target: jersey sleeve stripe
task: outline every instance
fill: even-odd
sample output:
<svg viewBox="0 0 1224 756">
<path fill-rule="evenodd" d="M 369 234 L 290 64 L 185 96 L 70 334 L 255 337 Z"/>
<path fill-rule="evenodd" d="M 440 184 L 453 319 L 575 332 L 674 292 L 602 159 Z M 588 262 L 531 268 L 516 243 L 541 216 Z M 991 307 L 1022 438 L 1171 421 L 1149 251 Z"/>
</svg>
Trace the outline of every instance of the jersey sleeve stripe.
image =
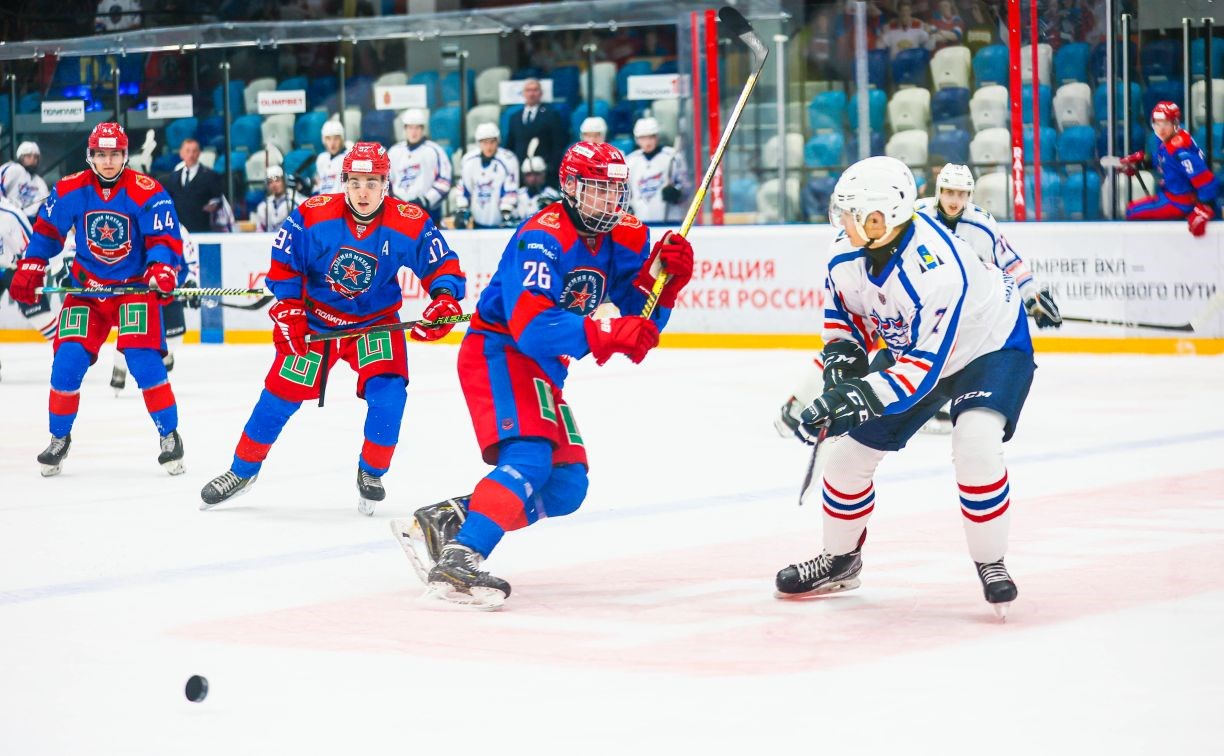
<svg viewBox="0 0 1224 756">
<path fill-rule="evenodd" d="M 524 331 L 538 315 L 558 305 L 545 295 L 533 292 L 524 291 L 517 300 L 511 313 L 508 324 L 512 336 L 517 340 L 521 338 Z"/>
</svg>

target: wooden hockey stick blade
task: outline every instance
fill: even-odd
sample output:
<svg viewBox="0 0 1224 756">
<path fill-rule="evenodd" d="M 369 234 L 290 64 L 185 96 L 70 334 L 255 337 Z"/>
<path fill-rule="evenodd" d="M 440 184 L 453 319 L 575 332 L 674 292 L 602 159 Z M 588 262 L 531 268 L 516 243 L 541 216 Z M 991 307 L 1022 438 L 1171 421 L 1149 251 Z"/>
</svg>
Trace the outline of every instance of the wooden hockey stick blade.
<svg viewBox="0 0 1224 756">
<path fill-rule="evenodd" d="M 1181 332 L 1192 332 L 1196 330 L 1195 326 L 1191 323 L 1178 325 L 1146 323 L 1116 319 L 1098 318 L 1088 318 L 1063 315 L 1062 322 L 1084 323 L 1159 330 Z"/>
<path fill-rule="evenodd" d="M 319 333 L 307 334 L 306 342 L 330 341 L 373 333 L 390 332 L 398 332 L 409 330 L 418 325 L 434 326 L 447 324 L 467 322 L 472 318 L 472 314 L 467 313 L 458 315 L 450 316 L 431 321 L 422 319 L 392 324 L 367 327 L 327 333 Z"/>
</svg>

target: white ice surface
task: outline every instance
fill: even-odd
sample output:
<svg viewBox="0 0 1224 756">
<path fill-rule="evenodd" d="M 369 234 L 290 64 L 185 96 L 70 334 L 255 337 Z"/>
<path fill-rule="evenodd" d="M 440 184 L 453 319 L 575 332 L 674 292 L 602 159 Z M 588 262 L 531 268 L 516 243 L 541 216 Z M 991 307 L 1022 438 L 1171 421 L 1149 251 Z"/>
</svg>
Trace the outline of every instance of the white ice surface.
<svg viewBox="0 0 1224 756">
<path fill-rule="evenodd" d="M 279 754 L 550 753 L 1079 754 L 1224 753 L 1224 566 L 1224 359 L 1044 355 L 1017 437 L 1007 447 L 1014 511 L 1009 565 L 1022 591 L 1005 624 L 993 620 L 965 550 L 947 437 L 921 436 L 882 464 L 860 590 L 815 601 L 782 603 L 771 596 L 774 572 L 819 550 L 820 509 L 795 505 L 808 449 L 775 436 L 771 422 L 808 358 L 792 351 L 658 351 L 642 364 L 576 365 L 568 391 L 594 465 L 590 495 L 579 513 L 509 534 L 487 565 L 515 587 L 504 612 L 478 613 L 426 602 L 386 520 L 471 488 L 484 473 L 454 374 L 455 347 L 411 345 L 412 382 L 401 445 L 385 482 L 390 496 L 372 520 L 356 513 L 355 468 L 364 411 L 347 368 L 333 373 L 326 409 L 304 406 L 277 442 L 252 493 L 209 512 L 197 511 L 199 487 L 226 468 L 272 355 L 269 346 L 186 346 L 173 373 L 189 472 L 171 479 L 156 465 L 157 437 L 133 385 L 118 399 L 108 387 L 110 347 L 86 378 L 72 451 L 58 478 L 41 479 L 34 457 L 45 446 L 49 348 L 7 344 L 0 347 L 0 754 Z M 182 687 L 192 673 L 212 683 L 206 702 L 188 703 Z"/>
</svg>

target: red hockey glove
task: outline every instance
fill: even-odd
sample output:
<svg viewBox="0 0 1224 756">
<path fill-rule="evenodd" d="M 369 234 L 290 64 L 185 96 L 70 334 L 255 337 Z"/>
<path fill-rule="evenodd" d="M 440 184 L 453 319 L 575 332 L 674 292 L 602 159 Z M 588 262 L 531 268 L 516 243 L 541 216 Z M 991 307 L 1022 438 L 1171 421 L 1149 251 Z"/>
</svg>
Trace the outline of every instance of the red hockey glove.
<svg viewBox="0 0 1224 756">
<path fill-rule="evenodd" d="M 147 267 L 144 276 L 150 290 L 160 294 L 163 302 L 171 299 L 168 295 L 173 291 L 177 283 L 177 275 L 175 270 L 167 264 L 159 262 L 154 262 Z"/>
<path fill-rule="evenodd" d="M 430 321 L 441 318 L 460 315 L 462 311 L 460 304 L 447 290 L 442 290 L 422 312 L 422 319 Z M 447 334 L 455 327 L 456 323 L 448 323 L 428 328 L 421 323 L 411 328 L 410 337 L 418 341 L 433 341 L 441 338 Z"/>
<path fill-rule="evenodd" d="M 585 329 L 589 348 L 598 365 L 602 366 L 616 353 L 626 354 L 635 364 L 640 363 L 651 349 L 659 344 L 659 330 L 653 321 L 639 316 L 624 316 L 607 320 L 585 319 Z"/>
<path fill-rule="evenodd" d="M 1134 175 L 1143 166 L 1145 159 L 1145 154 L 1142 149 L 1120 159 L 1120 169 L 1129 176 Z"/>
<path fill-rule="evenodd" d="M 1206 233 L 1208 222 L 1215 217 L 1215 210 L 1209 205 L 1199 202 L 1195 206 L 1187 218 L 1189 229 L 1192 234 L 1197 237 L 1202 236 Z"/>
<path fill-rule="evenodd" d="M 36 303 L 38 299 L 36 289 L 45 285 L 46 261 L 38 258 L 22 258 L 18 262 L 9 287 L 11 297 L 20 304 L 32 305 Z"/>
<path fill-rule="evenodd" d="M 295 299 L 279 300 L 269 308 L 269 315 L 275 324 L 273 339 L 277 351 L 282 354 L 301 356 L 306 354 L 309 350 L 306 340 L 308 325 L 303 301 Z"/>
<path fill-rule="evenodd" d="M 647 293 L 652 289 L 656 278 L 660 272 L 667 272 L 669 278 L 659 297 L 658 305 L 662 307 L 673 308 L 679 293 L 691 279 L 694 265 L 693 248 L 686 238 L 673 231 L 668 231 L 654 246 L 650 255 L 641 268 L 635 281 L 635 285 Z"/>
</svg>

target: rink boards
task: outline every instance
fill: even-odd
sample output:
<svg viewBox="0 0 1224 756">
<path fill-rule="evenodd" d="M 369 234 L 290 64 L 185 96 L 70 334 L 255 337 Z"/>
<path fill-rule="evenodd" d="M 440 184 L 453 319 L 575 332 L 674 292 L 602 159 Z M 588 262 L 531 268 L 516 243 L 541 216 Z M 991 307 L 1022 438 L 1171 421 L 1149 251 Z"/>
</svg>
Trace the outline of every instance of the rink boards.
<svg viewBox="0 0 1224 756">
<path fill-rule="evenodd" d="M 1004 233 L 1041 283 L 1051 288 L 1064 316 L 1174 326 L 1195 322 L 1196 331 L 1182 331 L 1100 324 L 1067 323 L 1055 336 L 1037 335 L 1041 349 L 1063 351 L 1175 353 L 1224 353 L 1224 314 L 1212 299 L 1224 282 L 1224 224 L 1212 223 L 1206 237 L 1193 238 L 1183 223 L 1003 223 Z M 825 257 L 834 233 L 829 225 L 695 227 L 691 232 L 698 264 L 664 337 L 663 346 L 732 347 L 815 347 L 818 343 Z M 195 234 L 200 249 L 202 286 L 262 287 L 272 234 Z M 210 342 L 249 342 L 269 339 L 269 325 L 265 310 L 248 311 L 228 306 L 189 311 L 189 338 Z M 465 310 L 469 310 L 494 271 L 511 230 L 447 231 L 447 240 L 458 253 L 470 280 Z M 37 340 L 7 296 L 0 306 L 0 340 Z M 403 269 L 404 319 L 417 316 L 428 299 L 414 275 Z M 226 303 L 236 305 L 252 301 L 232 297 Z"/>
</svg>

